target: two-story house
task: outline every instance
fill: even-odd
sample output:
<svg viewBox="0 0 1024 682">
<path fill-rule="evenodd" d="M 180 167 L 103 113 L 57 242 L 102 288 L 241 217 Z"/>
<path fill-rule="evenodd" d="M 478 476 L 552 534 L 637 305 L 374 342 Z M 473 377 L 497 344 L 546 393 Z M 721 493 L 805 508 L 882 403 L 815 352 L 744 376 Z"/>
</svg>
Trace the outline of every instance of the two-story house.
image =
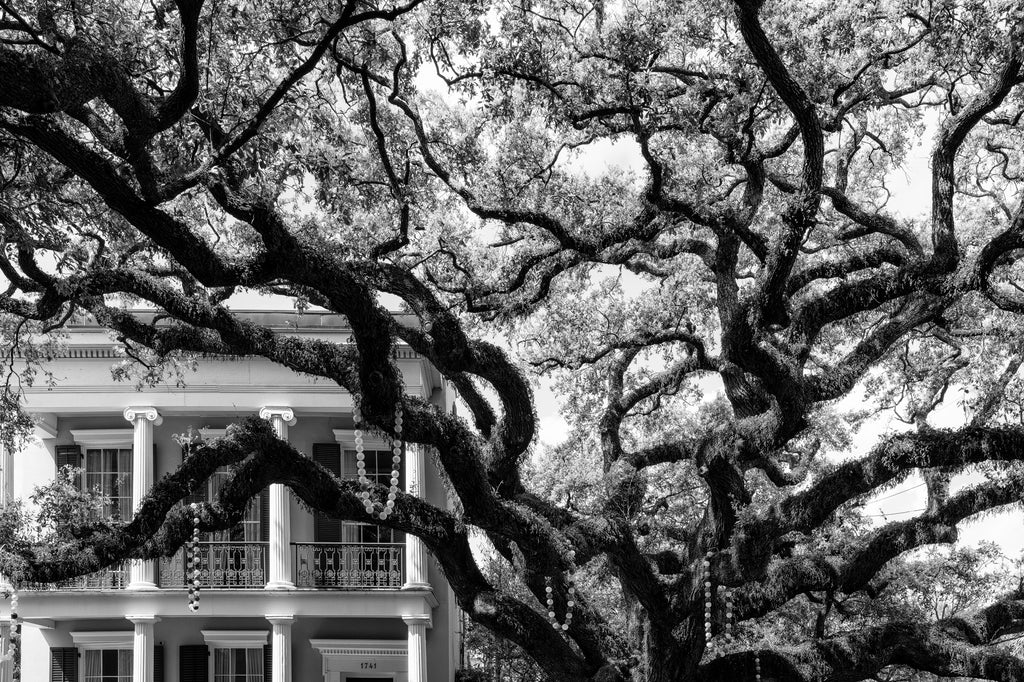
<svg viewBox="0 0 1024 682">
<path fill-rule="evenodd" d="M 186 587 L 192 576 L 183 553 L 159 560 L 139 561 L 57 585 L 20 586 L 20 679 L 28 682 L 450 682 L 458 663 L 458 616 L 448 585 L 418 539 L 369 523 L 329 520 L 300 507 L 286 487 L 274 484 L 252 503 L 245 518 L 236 528 L 203 536 L 196 550 L 202 587 L 199 611 L 190 611 Z M 49 366 L 57 383 L 27 388 L 26 403 L 39 420 L 35 441 L 22 451 L 1 455 L 0 498 L 26 498 L 67 464 L 81 469 L 80 486 L 105 493 L 107 514 L 129 515 L 149 486 L 181 463 L 182 449 L 175 435 L 194 431 L 209 439 L 240 418 L 256 414 L 271 421 L 280 436 L 339 476 L 356 476 L 351 396 L 332 382 L 298 374 L 258 357 L 202 357 L 180 386 L 173 381 L 144 391 L 110 378 L 120 350 L 105 330 L 91 325 L 72 326 L 65 349 Z M 285 333 L 345 343 L 349 333 L 342 317 L 328 313 L 248 312 L 247 317 Z M 447 497 L 426 447 L 408 444 L 403 452 L 401 486 L 439 506 L 447 505 Z M 397 357 L 409 393 L 449 409 L 451 400 L 437 371 L 408 348 L 398 348 Z M 387 443 L 364 439 L 367 475 L 390 478 L 391 458 Z M 225 476 L 214 475 L 197 497 L 212 499 Z M 0 671 L 9 681 L 12 666 L 5 662 Z M 9 602 L 3 601 L 0 614 L 9 616 Z"/>
</svg>

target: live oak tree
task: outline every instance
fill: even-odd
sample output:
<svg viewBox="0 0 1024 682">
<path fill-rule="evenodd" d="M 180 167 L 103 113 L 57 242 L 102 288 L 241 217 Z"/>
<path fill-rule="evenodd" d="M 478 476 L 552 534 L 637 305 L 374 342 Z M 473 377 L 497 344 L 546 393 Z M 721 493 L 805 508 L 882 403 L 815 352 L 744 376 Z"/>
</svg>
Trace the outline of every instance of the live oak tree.
<svg viewBox="0 0 1024 682">
<path fill-rule="evenodd" d="M 892 664 L 947 675 L 1024 681 L 1024 661 L 998 642 L 1024 620 L 1024 593 L 1013 591 L 965 615 L 928 622 L 893 611 L 848 630 L 831 627 L 858 603 L 885 597 L 885 565 L 919 546 L 955 542 L 961 520 L 1021 502 L 1024 435 L 1019 412 L 1024 214 L 1021 207 L 1024 10 L 1009 0 L 836 0 L 832 2 L 725 0 L 487 2 L 320 0 L 157 0 L 147 3 L 0 0 L 0 252 L 2 336 L 9 358 L 1 415 L 9 447 L 31 423 L 17 402 L 20 382 L 40 381 L 62 326 L 87 314 L 112 331 L 133 363 L 122 373 L 157 383 L 196 354 L 254 355 L 332 381 L 359 398 L 366 420 L 388 433 L 395 402 L 402 401 L 408 440 L 432 446 L 458 505 L 449 511 L 402 494 L 386 525 L 419 536 L 432 549 L 468 617 L 523 648 L 553 680 L 752 680 L 757 659 L 766 680 L 868 680 Z M 78 523 L 47 546 L 19 534 L 17 513 L 4 516 L 0 570 L 20 581 L 55 581 L 131 558 L 170 554 L 188 538 L 190 521 L 176 504 L 221 465 L 232 465 L 231 479 L 201 512 L 203 530 L 230 527 L 260 488 L 279 481 L 312 508 L 344 520 L 364 518 L 355 483 L 334 478 L 253 419 L 190 451 L 178 471 L 158 482 L 130 522 Z M 242 290 L 278 294 L 346 316 L 354 341 L 344 346 L 278 334 L 233 314 L 224 302 Z M 848 510 L 919 471 L 927 483 L 928 509 L 851 535 L 841 530 Z M 391 351 L 406 343 L 439 369 L 469 410 L 466 420 L 404 395 Z M 530 458 L 539 422 L 528 372 L 552 376 L 566 400 L 571 436 L 548 464 Z M 730 588 L 741 642 L 710 651 L 705 642 L 705 557 L 711 584 Z M 568 631 L 550 627 L 544 584 L 551 578 L 557 618 L 564 620 L 570 579 L 601 567 L 615 584 L 597 598 L 582 580 Z M 810 604 L 814 621 L 803 639 L 761 640 L 755 627 L 791 607 Z M 469 540 L 478 531 L 518 573 L 521 594 L 485 579 Z M 852 429 L 891 408 L 907 427 L 867 443 Z M 982 481 L 950 494 L 949 479 L 964 470 L 983 471 Z M 726 609 L 715 595 L 710 630 L 721 643 Z M 389 315 L 380 294 L 400 300 L 418 322 Z M 839 465 L 824 455 L 856 445 Z M 133 312 L 141 303 L 160 311 L 156 319 Z"/>
</svg>

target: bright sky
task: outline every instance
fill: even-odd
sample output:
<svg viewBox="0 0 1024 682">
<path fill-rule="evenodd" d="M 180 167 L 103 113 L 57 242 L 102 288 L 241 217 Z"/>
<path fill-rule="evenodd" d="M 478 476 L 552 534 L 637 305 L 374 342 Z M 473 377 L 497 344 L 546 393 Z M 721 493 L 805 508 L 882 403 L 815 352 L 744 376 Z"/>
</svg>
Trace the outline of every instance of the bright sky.
<svg viewBox="0 0 1024 682">
<path fill-rule="evenodd" d="M 900 218 L 925 217 L 930 207 L 930 188 L 929 145 L 924 143 L 909 153 L 903 165 L 887 179 L 893 195 L 888 209 Z M 984 540 L 996 542 L 1007 556 L 1015 559 L 1024 549 L 1024 512 L 1017 506 L 1012 509 L 963 522 L 959 525 L 961 544 L 975 545 Z M 912 518 L 927 506 L 927 495 L 923 480 L 916 472 L 903 483 L 878 495 L 864 506 L 864 514 L 872 516 L 878 525 Z M 603 141 L 575 159 L 581 173 L 594 176 L 617 170 L 635 171 L 643 166 L 637 146 L 632 141 L 621 139 L 614 143 Z M 558 400 L 545 384 L 537 390 L 537 411 L 540 416 L 540 443 L 548 446 L 556 444 L 565 438 L 568 426 L 559 413 Z M 889 416 L 876 420 L 862 429 L 856 441 L 863 445 L 860 450 L 850 453 L 845 457 L 862 456 L 886 433 L 908 427 Z M 963 423 L 964 415 L 955 407 L 949 407 L 937 413 L 933 425 L 937 427 L 955 427 Z M 984 480 L 979 473 L 955 476 L 951 486 L 952 494 Z M 847 400 L 852 404 L 860 398 L 852 394 Z"/>
</svg>

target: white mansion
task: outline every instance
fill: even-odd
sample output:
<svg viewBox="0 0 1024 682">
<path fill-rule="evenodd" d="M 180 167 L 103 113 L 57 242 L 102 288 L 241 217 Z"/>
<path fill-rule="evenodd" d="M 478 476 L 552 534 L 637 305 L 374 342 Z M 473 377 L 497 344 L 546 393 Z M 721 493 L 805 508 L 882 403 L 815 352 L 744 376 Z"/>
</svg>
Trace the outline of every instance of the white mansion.
<svg viewBox="0 0 1024 682">
<path fill-rule="evenodd" d="M 202 536 L 198 551 L 203 590 L 198 612 L 188 609 L 184 553 L 154 561 L 139 561 L 57 585 L 21 586 L 19 612 L 22 623 L 20 663 L 22 682 L 450 682 L 459 664 L 459 616 L 448 586 L 418 539 L 373 525 L 322 518 L 300 507 L 284 485 L 273 485 L 253 502 L 244 521 L 231 530 Z M 339 476 L 356 476 L 351 397 L 332 382 L 301 375 L 259 358 L 202 358 L 180 387 L 171 382 L 140 392 L 129 382 L 113 382 L 110 369 L 120 352 L 106 331 L 93 325 L 72 326 L 65 351 L 48 365 L 57 383 L 28 388 L 26 400 L 38 423 L 34 445 L 1 456 L 0 501 L 29 497 L 36 486 L 52 480 L 61 465 L 81 467 L 81 486 L 101 489 L 109 500 L 108 513 L 127 516 L 154 480 L 176 469 L 183 455 L 175 435 L 195 430 L 207 438 L 220 434 L 227 424 L 253 414 L 271 420 L 280 435 Z M 292 335 L 345 342 L 349 333 L 343 318 L 334 314 L 250 311 L 248 318 Z M 408 348 L 396 351 L 408 392 L 450 410 L 451 399 L 438 372 Z M 445 507 L 448 497 L 424 448 L 409 444 L 402 459 L 404 489 Z M 391 458 L 385 443 L 365 439 L 368 476 L 380 458 L 379 476 L 390 478 Z M 214 475 L 200 497 L 214 497 L 222 479 Z M 0 682 L 10 682 L 11 664 L 0 667 Z M 0 617 L 9 618 L 9 601 L 0 599 Z"/>
</svg>

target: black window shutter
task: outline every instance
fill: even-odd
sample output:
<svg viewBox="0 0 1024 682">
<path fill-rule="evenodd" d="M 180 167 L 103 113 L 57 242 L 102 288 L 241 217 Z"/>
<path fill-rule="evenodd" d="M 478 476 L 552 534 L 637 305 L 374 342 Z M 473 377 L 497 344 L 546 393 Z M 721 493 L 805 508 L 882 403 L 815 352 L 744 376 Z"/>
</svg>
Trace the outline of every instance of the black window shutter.
<svg viewBox="0 0 1024 682">
<path fill-rule="evenodd" d="M 313 445 L 312 452 L 314 462 L 329 470 L 333 475 L 340 478 L 341 474 L 341 454 L 340 443 L 319 443 Z M 330 518 L 318 512 L 314 518 L 314 542 L 340 542 L 342 538 L 341 520 Z"/>
<path fill-rule="evenodd" d="M 209 651 L 207 645 L 181 645 L 179 649 L 179 660 L 180 682 L 209 682 Z"/>
<path fill-rule="evenodd" d="M 259 499 L 260 509 L 260 540 L 264 542 L 269 541 L 269 528 L 270 524 L 269 513 L 269 487 L 263 489 L 260 493 Z"/>
<path fill-rule="evenodd" d="M 272 644 L 268 644 L 264 646 L 264 667 L 263 676 L 264 682 L 271 682 L 272 678 Z"/>
<path fill-rule="evenodd" d="M 154 645 L 154 661 L 153 682 L 164 682 L 164 647 L 161 645 Z"/>
<path fill-rule="evenodd" d="M 51 648 L 50 682 L 78 682 L 78 656 L 76 647 Z"/>
<path fill-rule="evenodd" d="M 58 471 L 65 466 L 69 466 L 78 468 L 82 467 L 82 454 L 81 447 L 75 443 L 70 445 L 60 445 L 56 446 L 55 451 L 56 467 Z M 80 475 L 75 479 L 77 486 L 81 486 Z"/>
</svg>

